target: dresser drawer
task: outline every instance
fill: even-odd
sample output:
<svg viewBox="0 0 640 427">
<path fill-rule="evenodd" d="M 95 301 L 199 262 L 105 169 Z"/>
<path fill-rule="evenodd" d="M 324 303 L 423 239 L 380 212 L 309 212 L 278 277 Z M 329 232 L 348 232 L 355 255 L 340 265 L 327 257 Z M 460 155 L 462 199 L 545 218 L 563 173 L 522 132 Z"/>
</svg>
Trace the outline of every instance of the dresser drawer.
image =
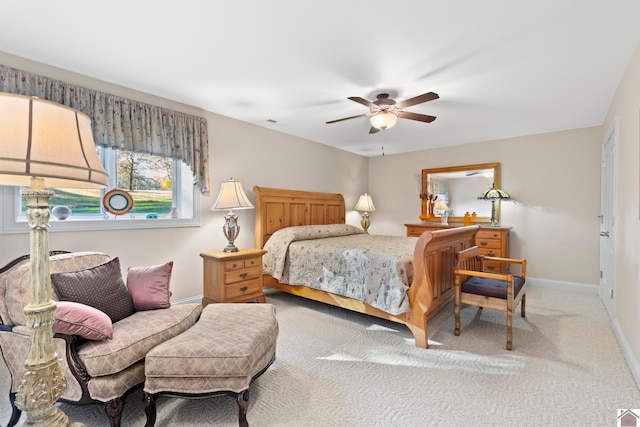
<svg viewBox="0 0 640 427">
<path fill-rule="evenodd" d="M 235 283 L 236 282 L 258 278 L 262 275 L 261 266 L 257 265 L 249 268 L 244 267 L 239 269 L 232 270 L 225 273 L 225 284 Z"/>
<path fill-rule="evenodd" d="M 425 231 L 427 231 L 423 228 L 413 227 L 407 227 L 407 236 L 410 237 L 419 237 Z"/>
<path fill-rule="evenodd" d="M 490 249 L 501 249 L 502 247 L 502 242 L 501 240 L 491 239 L 480 239 L 476 238 L 476 244 L 480 250 L 481 249 L 483 248 Z"/>
<path fill-rule="evenodd" d="M 480 240 L 485 239 L 502 239 L 503 233 L 502 231 L 494 230 L 484 228 L 479 230 L 478 231 L 476 235 L 476 239 Z"/>
<path fill-rule="evenodd" d="M 262 281 L 258 278 L 251 280 L 247 280 L 239 283 L 235 283 L 225 286 L 225 297 L 229 300 L 246 295 L 258 292 L 262 292 Z"/>
<path fill-rule="evenodd" d="M 488 260 L 486 257 L 483 264 L 484 270 L 485 272 L 498 273 L 505 273 L 507 270 L 507 264 L 502 263 Z"/>
<path fill-rule="evenodd" d="M 492 257 L 502 257 L 502 250 L 499 248 L 483 248 L 479 247 L 478 250 L 479 254 L 482 255 Z"/>
</svg>

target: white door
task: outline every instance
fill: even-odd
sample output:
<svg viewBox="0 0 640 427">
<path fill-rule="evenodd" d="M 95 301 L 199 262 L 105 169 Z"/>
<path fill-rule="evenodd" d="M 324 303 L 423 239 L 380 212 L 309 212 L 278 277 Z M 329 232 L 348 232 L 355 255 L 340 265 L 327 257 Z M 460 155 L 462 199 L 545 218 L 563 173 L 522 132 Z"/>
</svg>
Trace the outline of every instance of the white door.
<svg viewBox="0 0 640 427">
<path fill-rule="evenodd" d="M 615 238 L 616 234 L 614 213 L 615 209 L 616 148 L 617 134 L 617 118 L 607 133 L 602 143 L 601 188 L 600 242 L 600 297 L 603 301 L 610 318 L 614 318 L 615 261 Z"/>
</svg>

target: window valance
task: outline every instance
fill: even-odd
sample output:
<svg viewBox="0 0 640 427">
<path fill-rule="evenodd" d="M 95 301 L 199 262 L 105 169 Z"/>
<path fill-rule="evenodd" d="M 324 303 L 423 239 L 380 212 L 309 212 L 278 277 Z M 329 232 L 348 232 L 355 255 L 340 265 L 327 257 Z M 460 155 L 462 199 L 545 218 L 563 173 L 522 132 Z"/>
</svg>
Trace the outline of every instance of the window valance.
<svg viewBox="0 0 640 427">
<path fill-rule="evenodd" d="M 202 193 L 209 195 L 208 133 L 207 119 L 90 89 L 20 70 L 0 65 L 0 91 L 5 92 L 37 97 L 68 106 L 86 114 L 91 118 L 95 143 L 105 147 L 151 154 L 182 160 L 192 169 L 196 182 Z"/>
</svg>

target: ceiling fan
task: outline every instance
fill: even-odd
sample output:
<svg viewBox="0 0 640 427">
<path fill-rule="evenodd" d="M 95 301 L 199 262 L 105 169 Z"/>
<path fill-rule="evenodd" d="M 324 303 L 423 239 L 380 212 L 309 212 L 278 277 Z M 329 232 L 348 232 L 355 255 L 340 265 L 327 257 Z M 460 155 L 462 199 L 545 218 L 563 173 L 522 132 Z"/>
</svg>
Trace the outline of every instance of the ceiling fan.
<svg viewBox="0 0 640 427">
<path fill-rule="evenodd" d="M 360 97 L 350 97 L 347 98 L 370 108 L 370 112 L 358 115 L 330 121 L 326 122 L 328 124 L 366 116 L 370 117 L 371 128 L 369 134 L 375 133 L 382 129 L 388 129 L 395 125 L 397 118 L 402 118 L 430 123 L 437 117 L 416 113 L 401 111 L 405 108 L 440 98 L 439 95 L 433 92 L 429 92 L 424 94 L 398 102 L 390 98 L 388 93 L 378 93 L 376 101 L 370 101 Z"/>
</svg>

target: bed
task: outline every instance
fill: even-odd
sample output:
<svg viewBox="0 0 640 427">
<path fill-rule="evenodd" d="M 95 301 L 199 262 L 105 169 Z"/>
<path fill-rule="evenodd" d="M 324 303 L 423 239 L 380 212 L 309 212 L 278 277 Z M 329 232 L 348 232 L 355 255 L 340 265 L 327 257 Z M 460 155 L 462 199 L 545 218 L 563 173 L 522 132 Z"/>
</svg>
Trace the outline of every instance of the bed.
<svg viewBox="0 0 640 427">
<path fill-rule="evenodd" d="M 453 269 L 457 252 L 475 245 L 475 235 L 479 226 L 462 227 L 423 233 L 419 238 L 367 235 L 345 223 L 345 202 L 341 194 L 270 188 L 254 186 L 256 201 L 255 246 L 272 250 L 264 258 L 264 285 L 284 292 L 407 325 L 412 333 L 417 347 L 428 348 L 427 321 L 453 299 Z M 356 269 L 364 262 L 374 264 L 374 258 L 380 258 L 386 269 L 393 263 L 393 267 L 377 276 L 384 286 L 382 290 L 355 291 L 352 267 Z M 313 267 L 329 262 L 309 249 L 317 250 L 325 240 L 332 242 L 333 252 L 346 253 L 345 249 L 356 254 L 355 258 L 343 257 L 343 271 L 337 273 L 331 268 L 324 268 L 320 278 L 307 280 L 308 276 L 313 276 Z M 284 264 L 300 265 L 306 259 L 305 272 L 283 271 L 290 267 Z M 372 249 L 380 246 L 391 248 L 386 255 Z M 306 251 L 301 255 L 294 255 L 296 245 Z M 368 272 L 375 269 L 367 264 Z M 311 238 L 312 233 L 323 234 Z M 277 265 L 270 265 L 274 257 Z M 338 287 L 346 292 L 337 292 Z"/>
</svg>

